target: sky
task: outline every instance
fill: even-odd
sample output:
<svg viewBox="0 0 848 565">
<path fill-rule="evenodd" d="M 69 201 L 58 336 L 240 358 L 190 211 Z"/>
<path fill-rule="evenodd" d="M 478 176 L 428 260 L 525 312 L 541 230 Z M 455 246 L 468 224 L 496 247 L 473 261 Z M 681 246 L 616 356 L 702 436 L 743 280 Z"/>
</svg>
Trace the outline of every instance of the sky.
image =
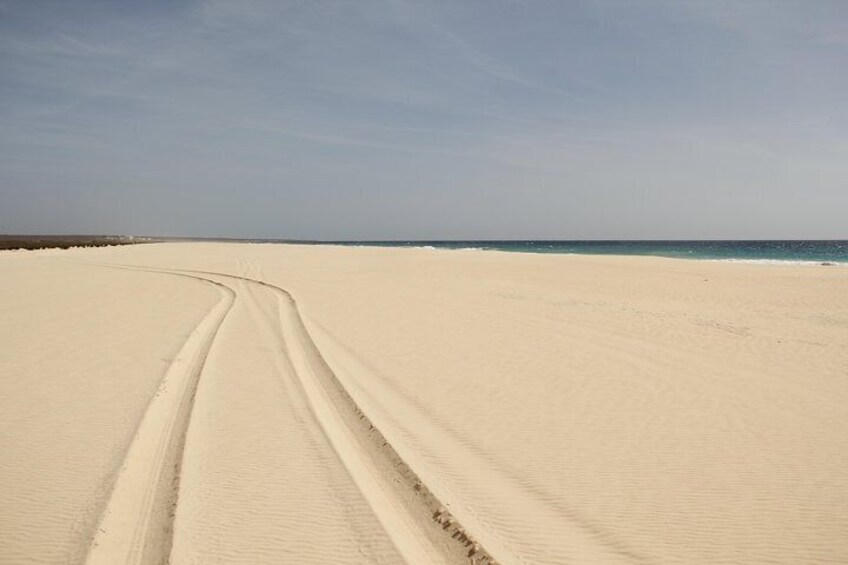
<svg viewBox="0 0 848 565">
<path fill-rule="evenodd" d="M 848 239 L 848 1 L 535 1 L 531 0 L 183 1 L 0 0 L 0 233 L 69 233 L 315 239 Z"/>
</svg>

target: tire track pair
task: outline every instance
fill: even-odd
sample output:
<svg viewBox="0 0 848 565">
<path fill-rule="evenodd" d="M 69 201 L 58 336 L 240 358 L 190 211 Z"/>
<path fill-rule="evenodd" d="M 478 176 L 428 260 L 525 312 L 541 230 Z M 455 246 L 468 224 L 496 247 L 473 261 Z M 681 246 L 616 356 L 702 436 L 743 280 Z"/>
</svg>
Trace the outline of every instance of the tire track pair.
<svg viewBox="0 0 848 565">
<path fill-rule="evenodd" d="M 90 565 L 157 563 L 167 561 L 172 539 L 172 519 L 174 514 L 185 435 L 199 378 L 209 351 L 222 323 L 235 301 L 235 294 L 227 285 L 206 281 L 215 285 L 221 295 L 220 300 L 192 331 L 169 366 L 135 433 L 98 524 L 86 557 L 86 563 Z"/>
<path fill-rule="evenodd" d="M 169 556 L 184 442 L 194 395 L 205 360 L 217 332 L 236 299 L 235 289 L 213 278 L 238 280 L 270 289 L 277 298 L 280 325 L 284 341 L 282 350 L 295 370 L 298 383 L 317 422 L 335 452 L 394 544 L 409 563 L 470 563 L 482 565 L 496 564 L 495 560 L 470 533 L 466 531 L 397 453 L 359 408 L 324 360 L 305 327 L 294 299 L 288 291 L 260 280 L 217 272 L 157 269 L 119 265 L 108 266 L 188 277 L 216 285 L 223 297 L 194 330 L 169 368 L 157 394 L 151 402 L 129 449 L 92 542 L 86 562 L 90 564 L 166 562 Z"/>
</svg>

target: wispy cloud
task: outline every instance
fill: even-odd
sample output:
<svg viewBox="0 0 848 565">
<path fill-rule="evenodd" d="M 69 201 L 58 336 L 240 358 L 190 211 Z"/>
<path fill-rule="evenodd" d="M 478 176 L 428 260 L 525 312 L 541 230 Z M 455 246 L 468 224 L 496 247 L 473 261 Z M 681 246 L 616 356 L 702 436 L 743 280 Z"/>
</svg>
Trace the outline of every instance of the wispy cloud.
<svg viewBox="0 0 848 565">
<path fill-rule="evenodd" d="M 621 219 L 634 232 L 614 236 L 687 236 L 684 230 L 662 233 L 663 220 L 676 205 L 695 228 L 702 221 L 690 201 L 715 215 L 722 207 L 743 206 L 727 230 L 749 231 L 743 220 L 759 225 L 762 236 L 794 235 L 774 218 L 758 218 L 755 195 L 772 194 L 783 204 L 769 209 L 818 211 L 818 221 L 796 228 L 836 235 L 842 223 L 826 204 L 845 194 L 846 56 L 845 3 L 632 2 L 538 3 L 379 0 L 363 3 L 335 1 L 298 2 L 205 0 L 121 5 L 89 1 L 56 3 L 0 1 L 0 191 L 53 190 L 57 202 L 92 189 L 101 196 L 113 189 L 142 209 L 168 197 L 165 187 L 177 186 L 201 199 L 212 190 L 220 202 L 235 185 L 251 206 L 242 213 L 263 218 L 275 202 L 291 199 L 314 206 L 322 199 L 342 198 L 345 206 L 323 220 L 339 235 L 353 209 L 380 238 L 438 234 L 441 214 L 452 215 L 451 226 L 465 225 L 457 214 L 481 210 L 464 235 L 539 235 L 568 237 L 599 236 L 594 226 L 615 224 L 604 214 L 627 214 L 614 201 L 630 202 L 636 189 L 644 220 Z M 421 208 L 427 214 L 414 233 L 401 233 L 380 215 Z M 182 230 L 186 233 L 213 233 L 231 211 L 223 207 Z M 791 183 L 813 192 L 805 203 L 790 195 Z M 282 204 L 273 221 L 299 223 Z M 18 217 L 7 207 L 0 214 L 5 224 Z M 40 219 L 20 217 L 20 230 Z M 452 213 L 435 203 L 452 201 Z"/>
</svg>

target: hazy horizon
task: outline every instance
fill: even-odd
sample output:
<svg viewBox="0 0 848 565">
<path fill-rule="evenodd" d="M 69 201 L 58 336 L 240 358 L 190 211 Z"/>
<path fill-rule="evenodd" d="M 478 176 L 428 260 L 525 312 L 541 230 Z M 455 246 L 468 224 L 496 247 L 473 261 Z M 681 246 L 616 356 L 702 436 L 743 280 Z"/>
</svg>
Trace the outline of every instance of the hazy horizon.
<svg viewBox="0 0 848 565">
<path fill-rule="evenodd" d="M 202 1 L 113 3 L 105 1 L 0 1 L 0 233 L 77 234 L 323 240 L 635 240 L 848 239 L 848 110 L 848 4 L 841 2 L 414 2 L 402 0 L 303 3 Z"/>
</svg>

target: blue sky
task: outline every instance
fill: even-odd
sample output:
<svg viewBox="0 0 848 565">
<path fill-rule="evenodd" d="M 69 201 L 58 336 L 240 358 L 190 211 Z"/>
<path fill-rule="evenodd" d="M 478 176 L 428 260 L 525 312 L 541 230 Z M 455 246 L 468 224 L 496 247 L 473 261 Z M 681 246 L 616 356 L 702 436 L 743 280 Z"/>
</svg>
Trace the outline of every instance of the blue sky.
<svg viewBox="0 0 848 565">
<path fill-rule="evenodd" d="M 0 233 L 98 233 L 346 239 L 509 238 L 848 238 L 848 2 L 480 1 L 411 2 L 403 0 L 331 2 L 222 1 L 140 2 L 0 0 Z"/>
</svg>

